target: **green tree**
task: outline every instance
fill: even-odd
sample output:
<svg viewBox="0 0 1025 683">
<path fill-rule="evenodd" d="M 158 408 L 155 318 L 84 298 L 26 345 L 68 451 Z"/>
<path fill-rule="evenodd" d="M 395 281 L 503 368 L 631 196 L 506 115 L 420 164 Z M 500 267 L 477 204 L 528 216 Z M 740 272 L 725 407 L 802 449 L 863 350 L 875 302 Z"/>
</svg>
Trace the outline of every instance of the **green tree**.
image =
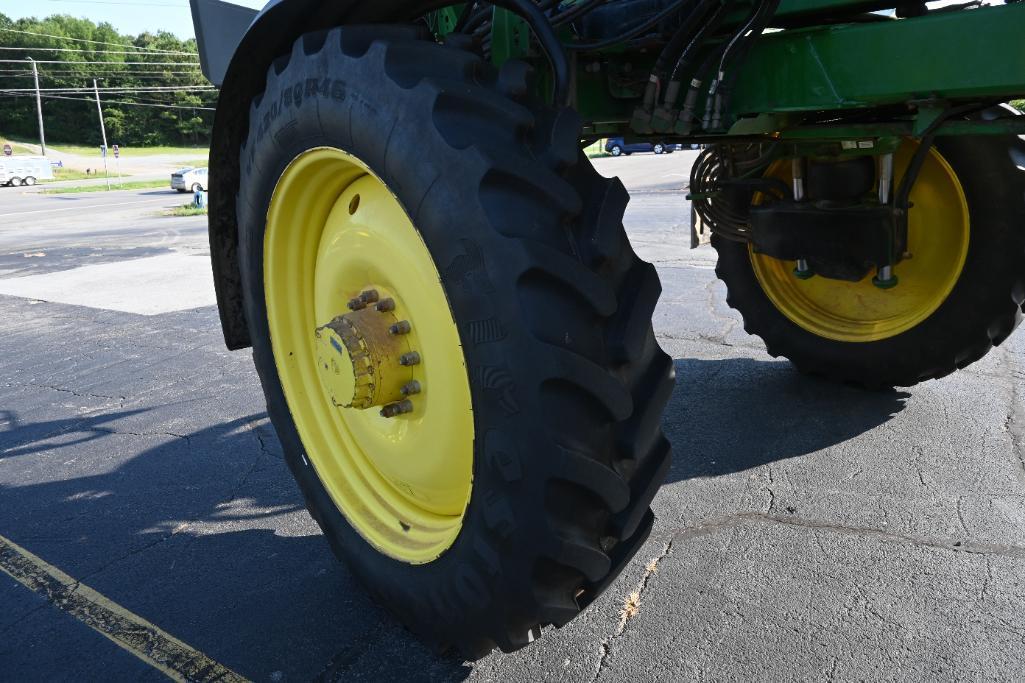
<svg viewBox="0 0 1025 683">
<path fill-rule="evenodd" d="M 210 86 L 199 72 L 196 43 L 161 31 L 131 36 L 119 34 L 111 25 L 65 15 L 14 20 L 0 13 L 0 46 L 26 49 L 4 51 L 7 59 L 32 59 L 62 62 L 39 65 L 47 140 L 100 145 L 101 139 L 95 102 L 90 91 L 95 78 L 100 88 L 109 143 L 127 146 L 177 144 L 208 144 L 216 92 L 195 90 L 196 86 Z M 33 83 L 30 64 L 4 63 L 0 69 L 0 133 L 33 140 L 37 134 Z"/>
</svg>

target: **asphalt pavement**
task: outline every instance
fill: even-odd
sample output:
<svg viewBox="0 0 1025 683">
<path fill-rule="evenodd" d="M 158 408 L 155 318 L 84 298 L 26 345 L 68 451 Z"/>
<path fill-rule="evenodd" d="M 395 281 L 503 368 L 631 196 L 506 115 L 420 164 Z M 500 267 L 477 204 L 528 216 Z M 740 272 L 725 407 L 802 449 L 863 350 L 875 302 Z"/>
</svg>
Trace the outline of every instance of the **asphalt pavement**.
<svg viewBox="0 0 1025 683">
<path fill-rule="evenodd" d="M 658 338 L 676 362 L 677 386 L 663 423 L 674 448 L 674 465 L 654 504 L 657 520 L 651 538 L 618 580 L 579 618 L 514 655 L 496 653 L 474 664 L 428 651 L 376 606 L 337 562 L 301 502 L 266 416 L 250 354 L 223 349 L 209 272 L 204 218 L 169 218 L 160 213 L 188 199 L 165 190 L 68 195 L 0 192 L 0 603 L 0 678 L 12 680 L 163 680 L 166 674 L 145 657 L 171 647 L 186 664 L 258 681 L 353 680 L 595 681 L 682 680 L 1021 680 L 1025 662 L 1025 334 L 1020 332 L 982 361 L 949 377 L 900 391 L 869 393 L 804 377 L 771 356 L 727 306 L 710 247 L 689 250 L 689 207 L 683 190 L 693 153 L 595 160 L 600 172 L 621 175 L 634 195 L 625 219 L 632 243 L 661 272 L 664 292 L 654 318 Z"/>
</svg>

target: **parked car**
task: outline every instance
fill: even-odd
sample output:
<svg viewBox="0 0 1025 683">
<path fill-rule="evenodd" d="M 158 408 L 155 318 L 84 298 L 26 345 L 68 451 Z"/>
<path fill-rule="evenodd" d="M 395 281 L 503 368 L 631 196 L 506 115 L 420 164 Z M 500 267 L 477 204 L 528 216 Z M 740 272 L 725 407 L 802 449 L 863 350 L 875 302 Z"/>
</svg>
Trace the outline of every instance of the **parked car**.
<svg viewBox="0 0 1025 683">
<path fill-rule="evenodd" d="M 208 191 L 208 168 L 185 168 L 173 173 L 171 177 L 171 188 L 181 192 Z"/>
<path fill-rule="evenodd" d="M 660 142 L 653 143 L 645 142 L 627 143 L 621 138 L 609 138 L 606 143 L 605 148 L 606 152 L 614 156 L 629 155 L 635 153 L 653 152 L 656 154 L 667 154 L 677 150 L 679 145 Z"/>
<path fill-rule="evenodd" d="M 14 187 L 35 185 L 38 180 L 46 180 L 54 178 L 50 162 L 46 157 L 38 156 L 13 156 L 9 157 L 0 157 L 0 185 L 9 185 Z"/>
</svg>

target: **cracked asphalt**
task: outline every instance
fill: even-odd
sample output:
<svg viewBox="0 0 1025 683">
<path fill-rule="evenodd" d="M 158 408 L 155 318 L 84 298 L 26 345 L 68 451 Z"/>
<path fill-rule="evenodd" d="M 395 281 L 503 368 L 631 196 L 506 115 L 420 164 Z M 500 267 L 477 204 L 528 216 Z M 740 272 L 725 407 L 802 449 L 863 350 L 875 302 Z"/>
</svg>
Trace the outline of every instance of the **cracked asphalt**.
<svg viewBox="0 0 1025 683">
<path fill-rule="evenodd" d="M 1023 680 L 1025 661 L 1025 334 L 1020 332 L 970 369 L 907 390 L 869 393 L 800 376 L 784 360 L 771 358 L 726 305 L 709 247 L 689 251 L 688 207 L 681 189 L 693 153 L 597 160 L 603 174 L 620 174 L 634 194 L 625 221 L 636 249 L 659 268 L 665 289 L 654 319 L 660 341 L 676 361 L 678 381 L 663 425 L 674 446 L 674 466 L 654 505 L 657 521 L 651 538 L 608 592 L 572 623 L 513 655 L 496 653 L 474 664 L 433 654 L 416 642 L 366 596 L 334 558 L 300 501 L 268 421 L 249 353 L 223 350 L 215 308 L 205 304 L 176 310 L 164 287 L 139 281 L 138 296 L 168 296 L 167 304 L 143 314 L 126 311 L 113 294 L 31 296 L 31 282 L 19 284 L 21 296 L 0 296 L 0 535 L 252 681 L 547 680 L 555 681 L 888 679 Z M 55 196 L 4 193 L 0 197 L 0 289 L 43 272 L 73 290 L 88 290 L 93 267 L 155 257 L 154 268 L 180 268 L 182 255 L 205 259 L 203 218 L 155 218 L 149 196 L 89 197 L 88 210 L 47 213 L 68 204 Z M 0 572 L 0 678 L 15 680 L 161 680 L 159 672 Z"/>
</svg>

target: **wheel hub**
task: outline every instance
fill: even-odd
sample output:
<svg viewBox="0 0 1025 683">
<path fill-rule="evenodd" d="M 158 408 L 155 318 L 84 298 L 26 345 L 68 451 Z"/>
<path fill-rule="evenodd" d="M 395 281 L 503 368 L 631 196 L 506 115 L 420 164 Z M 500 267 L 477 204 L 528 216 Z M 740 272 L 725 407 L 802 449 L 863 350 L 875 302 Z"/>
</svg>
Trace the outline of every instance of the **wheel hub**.
<svg viewBox="0 0 1025 683">
<path fill-rule="evenodd" d="M 338 316 L 315 330 L 320 380 L 335 406 L 341 408 L 366 409 L 398 402 L 405 398 L 403 390 L 413 379 L 412 367 L 402 361 L 410 351 L 406 335 L 396 333 L 398 321 L 393 313 L 372 308 L 365 308 Z"/>
</svg>

